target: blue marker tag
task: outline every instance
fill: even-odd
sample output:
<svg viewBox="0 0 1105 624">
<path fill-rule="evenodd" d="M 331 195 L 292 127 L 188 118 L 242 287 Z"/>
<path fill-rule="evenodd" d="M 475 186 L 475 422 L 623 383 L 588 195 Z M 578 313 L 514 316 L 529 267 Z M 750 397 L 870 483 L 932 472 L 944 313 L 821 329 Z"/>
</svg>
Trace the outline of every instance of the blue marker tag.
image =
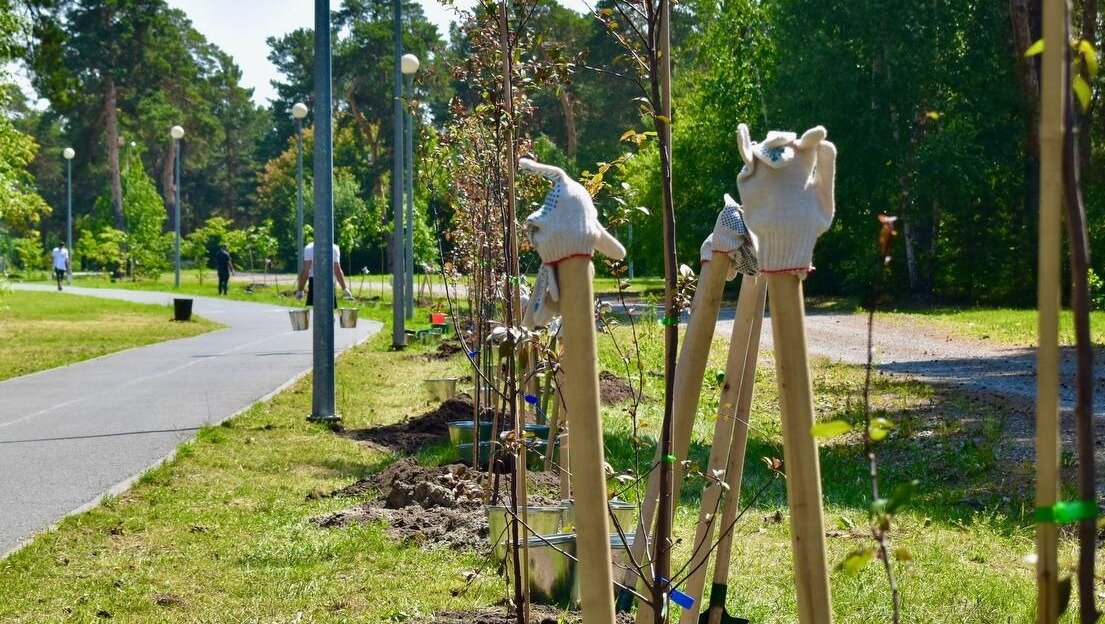
<svg viewBox="0 0 1105 624">
<path fill-rule="evenodd" d="M 671 601 L 684 609 L 691 609 L 695 603 L 695 599 L 691 596 L 681 591 L 674 587 L 669 586 L 670 594 L 669 594 Z M 669 581 L 661 577 L 660 580 L 664 583 L 669 583 Z"/>
<path fill-rule="evenodd" d="M 524 397 L 525 402 L 531 405 L 536 405 L 538 401 L 538 397 L 533 395 L 525 394 Z"/>
<path fill-rule="evenodd" d="M 479 353 L 479 351 L 478 350 L 468 351 L 468 356 L 470 359 L 474 359 L 478 357 Z"/>
</svg>

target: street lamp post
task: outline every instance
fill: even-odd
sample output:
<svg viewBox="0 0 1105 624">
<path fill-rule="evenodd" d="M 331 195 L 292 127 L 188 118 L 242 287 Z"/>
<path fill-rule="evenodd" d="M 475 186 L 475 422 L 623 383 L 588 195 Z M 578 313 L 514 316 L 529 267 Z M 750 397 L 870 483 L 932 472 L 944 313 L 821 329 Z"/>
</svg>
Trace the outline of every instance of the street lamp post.
<svg viewBox="0 0 1105 624">
<path fill-rule="evenodd" d="M 72 183 L 71 166 L 72 160 L 75 156 L 75 152 L 72 148 L 68 147 L 63 150 L 63 156 L 67 163 L 67 228 L 66 243 L 71 259 L 73 254 L 72 231 Z M 70 267 L 67 276 L 67 283 L 72 284 L 72 271 L 70 262 Z"/>
<path fill-rule="evenodd" d="M 180 195 L 181 174 L 180 155 L 180 140 L 184 135 L 184 130 L 180 125 L 175 125 L 170 129 L 170 134 L 173 141 L 174 155 L 174 280 L 175 288 L 181 288 L 181 266 L 180 243 L 181 232 L 180 223 L 181 204 Z"/>
<path fill-rule="evenodd" d="M 300 271 L 303 264 L 304 234 L 303 160 L 303 120 L 308 114 L 308 107 L 300 101 L 293 105 L 291 112 L 297 126 L 297 203 L 296 224 L 297 258 L 296 271 Z"/>
<path fill-rule="evenodd" d="M 413 128 L 415 119 L 413 114 L 408 113 L 404 118 L 406 126 L 405 148 L 406 190 L 406 240 L 405 249 L 406 305 L 406 319 L 413 319 L 414 299 L 414 262 L 413 239 L 414 220 L 413 201 Z M 420 63 L 418 57 L 413 54 L 406 54 L 401 57 L 401 70 L 405 77 L 407 99 L 411 98 L 413 94 L 413 78 L 419 67 Z"/>
<path fill-rule="evenodd" d="M 394 130 L 393 139 L 392 196 L 393 228 L 392 248 L 392 281 L 393 301 L 392 305 L 393 327 L 392 349 L 401 349 L 405 347 L 406 341 L 404 305 L 405 280 L 404 275 L 405 256 L 404 252 L 403 183 L 404 172 L 403 145 L 404 141 L 403 126 L 402 85 L 403 78 L 401 60 L 403 52 L 402 31 L 402 0 L 393 0 L 394 57 L 393 88 Z"/>
</svg>

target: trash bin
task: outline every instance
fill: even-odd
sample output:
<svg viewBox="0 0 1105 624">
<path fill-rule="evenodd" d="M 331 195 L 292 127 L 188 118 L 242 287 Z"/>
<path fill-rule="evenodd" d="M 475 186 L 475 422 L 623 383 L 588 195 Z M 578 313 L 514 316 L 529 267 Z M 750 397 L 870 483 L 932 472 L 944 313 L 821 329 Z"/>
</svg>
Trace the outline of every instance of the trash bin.
<svg viewBox="0 0 1105 624">
<path fill-rule="evenodd" d="M 174 321 L 190 321 L 192 313 L 193 299 L 189 298 L 174 298 Z"/>
</svg>

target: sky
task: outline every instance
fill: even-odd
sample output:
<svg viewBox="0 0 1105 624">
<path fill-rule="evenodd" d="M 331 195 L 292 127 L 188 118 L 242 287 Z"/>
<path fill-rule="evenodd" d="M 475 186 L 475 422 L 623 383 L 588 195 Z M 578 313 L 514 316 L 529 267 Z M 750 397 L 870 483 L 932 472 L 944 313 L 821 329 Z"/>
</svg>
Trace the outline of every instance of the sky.
<svg viewBox="0 0 1105 624">
<path fill-rule="evenodd" d="M 280 77 L 267 58 L 268 48 L 265 42 L 269 36 L 280 36 L 299 27 L 313 27 L 314 3 L 309 0 L 168 0 L 169 5 L 183 10 L 192 21 L 194 27 L 210 41 L 232 56 L 243 71 L 243 86 L 254 89 L 253 101 L 264 106 L 276 93 L 269 82 Z M 453 11 L 444 7 L 436 0 L 418 0 L 429 20 L 436 25 L 443 37 L 447 36 L 448 26 L 454 15 Z M 578 11 L 584 11 L 587 5 L 581 0 L 558 0 L 563 4 Z M 469 8 L 475 4 L 475 0 L 457 0 L 454 5 L 459 8 Z M 341 0 L 331 0 L 332 8 L 337 9 Z"/>
</svg>

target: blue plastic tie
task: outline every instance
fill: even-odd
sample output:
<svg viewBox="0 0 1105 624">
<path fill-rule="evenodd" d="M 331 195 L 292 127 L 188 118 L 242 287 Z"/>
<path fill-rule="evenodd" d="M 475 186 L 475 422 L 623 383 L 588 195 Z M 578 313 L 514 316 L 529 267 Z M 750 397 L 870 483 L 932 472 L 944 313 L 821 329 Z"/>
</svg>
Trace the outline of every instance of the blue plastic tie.
<svg viewBox="0 0 1105 624">
<path fill-rule="evenodd" d="M 525 402 L 531 405 L 536 405 L 538 401 L 538 397 L 527 393 L 524 397 Z"/>
</svg>

